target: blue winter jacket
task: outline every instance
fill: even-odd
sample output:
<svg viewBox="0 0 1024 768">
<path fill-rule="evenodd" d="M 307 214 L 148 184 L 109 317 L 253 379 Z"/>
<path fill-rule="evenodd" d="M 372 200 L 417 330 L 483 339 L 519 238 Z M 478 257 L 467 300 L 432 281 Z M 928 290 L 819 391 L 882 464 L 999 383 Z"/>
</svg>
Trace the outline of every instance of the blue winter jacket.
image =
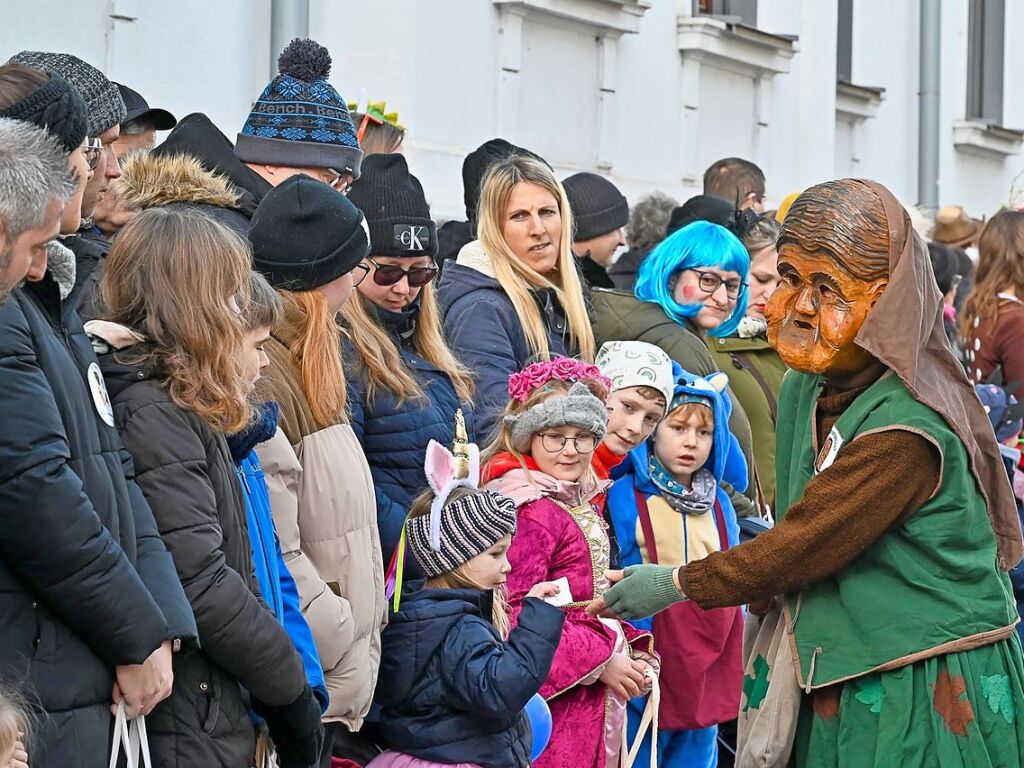
<svg viewBox="0 0 1024 768">
<path fill-rule="evenodd" d="M 545 681 L 560 639 L 565 613 L 537 598 L 527 598 L 509 639 L 503 643 L 491 621 L 493 592 L 469 589 L 424 589 L 421 581 L 406 586 L 400 607 L 382 633 L 382 656 L 375 703 L 379 709 L 379 731 L 387 742 L 387 747 L 427 761 L 442 763 L 472 763 L 488 768 L 526 768 L 529 764 L 533 734 L 523 708 Z"/>
<path fill-rule="evenodd" d="M 406 370 L 421 386 L 427 398 L 400 402 L 396 396 L 379 387 L 372 402 L 367 399 L 367 372 L 354 346 L 346 338 L 343 347 L 351 426 L 364 451 L 374 483 L 378 525 L 384 563 L 388 564 L 397 545 L 405 519 L 412 501 L 427 485 L 423 467 L 426 445 L 431 438 L 449 448 L 453 442 L 455 410 L 462 407 L 470 440 L 474 440 L 473 415 L 470 404 L 460 403 L 452 382 L 448 375 L 416 354 L 412 347 L 411 336 L 418 310 L 415 305 L 400 314 L 374 308 L 379 324 L 387 330 L 397 345 Z M 406 573 L 415 579 L 419 574 L 411 557 L 406 564 Z"/>
<path fill-rule="evenodd" d="M 718 392 L 704 379 L 679 369 L 673 397 L 683 394 L 696 394 L 711 398 L 714 404 L 715 423 L 712 450 L 704 466 L 711 471 L 719 485 L 715 493 L 724 515 L 729 547 L 739 544 L 739 524 L 728 493 L 720 486 L 724 480 L 741 493 L 746 489 L 748 481 L 748 469 L 743 453 L 735 436 L 729 431 L 728 422 L 732 406 L 727 391 Z M 619 545 L 622 568 L 643 563 L 636 535 L 638 516 L 635 489 L 648 496 L 660 495 L 660 491 L 650 478 L 649 464 L 652 436 L 650 440 L 634 448 L 619 467 L 618 478 L 609 491 L 607 509 Z M 653 630 L 652 618 L 631 622 L 640 629 Z M 722 377 L 721 372 L 707 378 Z"/>
<path fill-rule="evenodd" d="M 475 254 L 474 264 L 482 259 L 484 264 L 490 263 L 475 240 L 464 248 L 455 262 L 446 265 L 438 287 L 438 297 L 442 307 L 442 321 L 449 344 L 460 360 L 476 374 L 475 412 L 477 433 L 482 442 L 489 443 L 498 416 L 509 400 L 507 389 L 509 376 L 534 361 L 529 349 L 523 330 L 510 298 L 496 279 L 465 263 L 468 254 Z M 565 313 L 552 290 L 538 290 L 534 294 L 547 330 L 551 355 L 576 356 L 579 350 L 569 342 Z"/>
<path fill-rule="evenodd" d="M 329 697 L 320 660 L 310 628 L 302 613 L 297 586 L 284 561 L 273 520 L 264 474 L 255 451 L 255 446 L 270 439 L 276 431 L 279 411 L 277 403 L 263 403 L 258 409 L 258 418 L 248 429 L 228 438 L 237 476 L 241 485 L 247 511 L 247 526 L 252 549 L 254 569 L 262 598 L 275 616 L 284 626 L 302 660 L 308 682 L 323 711 L 328 707 Z"/>
</svg>

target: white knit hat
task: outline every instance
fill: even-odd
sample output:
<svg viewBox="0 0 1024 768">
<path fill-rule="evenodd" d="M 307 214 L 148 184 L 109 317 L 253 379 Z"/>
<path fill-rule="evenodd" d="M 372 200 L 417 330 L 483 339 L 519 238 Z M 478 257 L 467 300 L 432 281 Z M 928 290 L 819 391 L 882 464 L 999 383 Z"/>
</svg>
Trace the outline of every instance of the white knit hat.
<svg viewBox="0 0 1024 768">
<path fill-rule="evenodd" d="M 630 387 L 646 386 L 657 390 L 664 395 L 666 406 L 671 401 L 674 389 L 673 364 L 668 355 L 658 346 L 640 341 L 613 341 L 604 343 L 598 353 L 595 363 L 612 382 L 611 392 Z"/>
</svg>

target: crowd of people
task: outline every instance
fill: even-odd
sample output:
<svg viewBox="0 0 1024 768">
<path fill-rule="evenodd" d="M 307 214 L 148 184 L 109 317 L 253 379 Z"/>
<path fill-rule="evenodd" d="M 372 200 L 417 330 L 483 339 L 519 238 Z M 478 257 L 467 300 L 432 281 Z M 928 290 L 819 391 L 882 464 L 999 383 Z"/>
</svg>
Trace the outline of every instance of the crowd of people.
<svg viewBox="0 0 1024 768">
<path fill-rule="evenodd" d="M 1024 659 L 1016 630 L 1024 596 L 1021 538 L 1024 406 L 1014 395 L 1024 378 L 1024 212 L 1002 211 L 981 222 L 957 207 L 940 209 L 926 243 L 894 196 L 875 182 L 843 180 L 816 185 L 765 211 L 766 177 L 751 161 L 726 157 L 707 168 L 703 193 L 681 203 L 658 191 L 633 204 L 604 176 L 579 172 L 560 181 L 543 155 L 495 137 L 464 160 L 465 220 L 434 223 L 426 191 L 401 152 L 405 129 L 383 104 L 348 104 L 328 81 L 332 59 L 314 40 L 293 40 L 233 142 L 200 112 L 177 120 L 75 55 L 24 50 L 0 70 L 0 768 L 103 766 L 121 735 L 114 722 L 143 722 L 155 767 L 286 768 L 612 768 L 616 766 L 1024 765 Z"/>
</svg>

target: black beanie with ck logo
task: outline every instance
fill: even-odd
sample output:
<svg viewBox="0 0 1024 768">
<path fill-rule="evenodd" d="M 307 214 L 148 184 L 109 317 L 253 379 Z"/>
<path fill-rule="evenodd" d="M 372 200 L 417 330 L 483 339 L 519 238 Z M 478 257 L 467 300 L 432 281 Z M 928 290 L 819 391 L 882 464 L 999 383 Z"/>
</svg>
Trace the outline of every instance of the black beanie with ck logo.
<svg viewBox="0 0 1024 768">
<path fill-rule="evenodd" d="M 375 256 L 410 257 L 436 257 L 438 250 L 436 230 L 421 184 L 409 171 L 405 157 L 400 154 L 373 154 L 363 160 L 360 178 L 351 185 L 348 198 L 365 214 L 370 234 L 370 253 Z"/>
<path fill-rule="evenodd" d="M 274 288 L 298 292 L 313 290 L 329 283 L 353 270 L 369 254 L 369 243 L 362 213 L 342 194 L 316 179 L 299 174 L 289 178 L 266 194 L 253 215 L 249 238 L 252 245 L 254 268 L 263 274 Z"/>
</svg>

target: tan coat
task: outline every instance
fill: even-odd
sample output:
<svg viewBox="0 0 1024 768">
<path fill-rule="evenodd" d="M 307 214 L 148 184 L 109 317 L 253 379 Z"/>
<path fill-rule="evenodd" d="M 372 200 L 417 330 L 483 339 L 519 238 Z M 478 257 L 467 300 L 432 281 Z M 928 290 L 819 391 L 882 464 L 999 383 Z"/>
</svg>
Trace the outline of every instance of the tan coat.
<svg viewBox="0 0 1024 768">
<path fill-rule="evenodd" d="M 341 722 L 351 731 L 359 730 L 373 698 L 380 658 L 380 633 L 387 616 L 383 579 L 384 571 L 377 527 L 375 498 L 370 472 L 362 450 L 349 424 L 340 422 L 321 429 L 315 423 L 302 390 L 299 371 L 292 365 L 290 351 L 276 331 L 265 347 L 271 362 L 260 382 L 260 398 L 277 401 L 281 407 L 280 425 L 275 437 L 257 448 L 267 481 L 273 517 L 286 563 L 296 581 L 304 614 L 312 630 L 326 678 L 330 701 L 324 720 Z"/>
</svg>

